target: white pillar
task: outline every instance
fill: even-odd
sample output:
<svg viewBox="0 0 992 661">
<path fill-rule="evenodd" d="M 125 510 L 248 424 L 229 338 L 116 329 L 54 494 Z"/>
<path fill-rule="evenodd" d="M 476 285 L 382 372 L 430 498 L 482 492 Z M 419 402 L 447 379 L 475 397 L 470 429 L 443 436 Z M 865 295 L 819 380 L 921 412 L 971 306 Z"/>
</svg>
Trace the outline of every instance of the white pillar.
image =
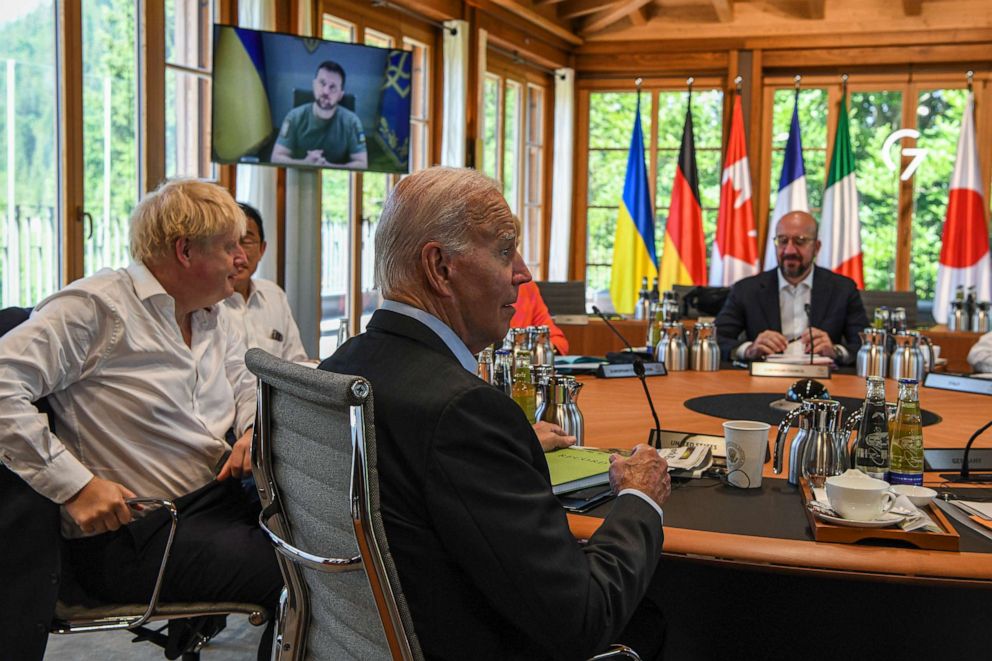
<svg viewBox="0 0 992 661">
<path fill-rule="evenodd" d="M 574 164 L 575 120 L 575 71 L 569 67 L 555 70 L 554 143 L 552 174 L 551 221 L 551 234 L 548 265 L 548 279 L 554 281 L 563 281 L 567 279 L 571 245 L 571 229 Z"/>
</svg>

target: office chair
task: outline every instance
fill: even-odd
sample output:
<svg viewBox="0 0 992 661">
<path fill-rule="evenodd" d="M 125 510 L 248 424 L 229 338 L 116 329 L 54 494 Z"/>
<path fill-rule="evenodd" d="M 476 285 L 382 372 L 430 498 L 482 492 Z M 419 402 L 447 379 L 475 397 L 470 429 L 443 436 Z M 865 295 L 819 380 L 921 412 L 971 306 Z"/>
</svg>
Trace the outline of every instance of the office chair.
<svg viewBox="0 0 992 661">
<path fill-rule="evenodd" d="M 901 307 L 906 310 L 906 320 L 908 328 L 915 328 L 919 320 L 918 298 L 916 291 L 899 291 L 865 290 L 860 292 L 861 297 L 869 322 L 873 319 L 876 308 L 886 306 L 890 308 Z"/>
<path fill-rule="evenodd" d="M 379 509 L 371 389 L 365 379 L 322 371 L 285 362 L 257 348 L 246 353 L 246 365 L 258 378 L 258 408 L 252 462 L 263 507 L 260 522 L 275 546 L 287 586 L 280 607 L 275 646 L 277 659 L 328 658 L 389 658 L 407 660 L 423 658 L 387 543 Z"/>
<path fill-rule="evenodd" d="M 537 281 L 536 283 L 541 295 L 551 315 L 586 315 L 586 294 L 584 281 L 566 281 L 562 282 L 544 281 Z"/>
<path fill-rule="evenodd" d="M 260 522 L 276 546 L 287 587 L 282 598 L 274 647 L 276 659 L 329 658 L 391 658 L 397 661 L 421 660 L 423 656 L 389 548 L 380 512 L 374 421 L 371 386 L 362 378 L 317 370 L 287 362 L 257 348 L 246 353 L 246 365 L 258 378 L 258 408 L 252 462 L 263 506 Z M 637 654 L 627 646 L 617 645 L 589 661 L 623 657 L 639 661 Z"/>
<path fill-rule="evenodd" d="M 260 625 L 268 620 L 268 613 L 262 606 L 229 602 L 159 603 L 158 597 L 178 518 L 175 506 L 168 500 L 140 498 L 128 501 L 164 507 L 171 521 L 170 533 L 151 598 L 148 604 L 101 604 L 88 597 L 63 569 L 59 506 L 35 491 L 13 471 L 0 463 L 0 527 L 4 541 L 0 548 L 0 580 L 5 596 L 22 596 L 14 608 L 10 603 L 3 603 L 4 615 L 0 620 L 0 649 L 4 658 L 43 659 L 49 632 L 62 634 L 129 629 L 137 634 L 135 642 L 147 640 L 164 648 L 167 657 L 193 661 L 199 658 L 199 649 L 224 627 L 223 616 L 235 613 L 246 614 L 253 625 Z M 7 308 L 0 311 L 0 336 L 26 320 L 30 313 L 30 308 Z M 49 425 L 54 430 L 52 413 L 47 401 L 43 398 L 35 405 L 49 416 Z M 163 621 L 167 624 L 162 629 L 154 630 L 144 625 Z M 80 604 L 70 604 L 60 598 L 69 595 Z"/>
</svg>

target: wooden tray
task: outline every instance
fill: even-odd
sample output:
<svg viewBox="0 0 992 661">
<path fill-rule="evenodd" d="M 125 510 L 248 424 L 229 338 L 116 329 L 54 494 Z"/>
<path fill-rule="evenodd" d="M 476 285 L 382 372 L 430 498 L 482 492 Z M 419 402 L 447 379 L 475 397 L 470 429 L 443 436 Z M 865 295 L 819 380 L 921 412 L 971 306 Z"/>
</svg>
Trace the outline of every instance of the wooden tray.
<svg viewBox="0 0 992 661">
<path fill-rule="evenodd" d="M 862 528 L 833 525 L 818 518 L 807 506 L 808 501 L 815 500 L 807 479 L 801 479 L 800 483 L 804 508 L 815 540 L 819 542 L 854 543 L 864 540 L 899 540 L 921 549 L 952 551 L 959 551 L 959 535 L 940 509 L 936 508 L 932 503 L 927 506 L 926 512 L 937 525 L 942 528 L 942 532 L 905 531 L 896 526 L 884 528 Z"/>
</svg>

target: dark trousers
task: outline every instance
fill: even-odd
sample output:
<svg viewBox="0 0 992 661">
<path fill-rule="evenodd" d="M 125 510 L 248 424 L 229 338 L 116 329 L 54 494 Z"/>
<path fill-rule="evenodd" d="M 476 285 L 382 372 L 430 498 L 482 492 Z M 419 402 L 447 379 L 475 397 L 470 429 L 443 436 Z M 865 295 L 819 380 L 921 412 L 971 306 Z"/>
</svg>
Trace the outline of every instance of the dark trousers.
<svg viewBox="0 0 992 661">
<path fill-rule="evenodd" d="M 662 580 L 662 572 L 657 567 L 648 589 L 622 633 L 614 643 L 624 644 L 636 651 L 643 661 L 660 661 L 663 656 L 667 627 L 667 623 L 662 606 L 667 601 L 670 608 L 673 596 L 669 593 L 666 601 Z"/>
<path fill-rule="evenodd" d="M 159 599 L 164 602 L 223 601 L 255 603 L 267 608 L 271 616 L 258 651 L 258 659 L 270 658 L 273 623 L 283 582 L 272 545 L 258 525 L 259 504 L 249 502 L 237 479 L 212 483 L 176 501 L 179 520 Z M 169 527 L 167 512 L 155 512 L 116 531 L 67 542 L 67 560 L 77 580 L 87 594 L 105 601 L 121 603 L 139 603 L 150 599 L 168 537 Z"/>
</svg>

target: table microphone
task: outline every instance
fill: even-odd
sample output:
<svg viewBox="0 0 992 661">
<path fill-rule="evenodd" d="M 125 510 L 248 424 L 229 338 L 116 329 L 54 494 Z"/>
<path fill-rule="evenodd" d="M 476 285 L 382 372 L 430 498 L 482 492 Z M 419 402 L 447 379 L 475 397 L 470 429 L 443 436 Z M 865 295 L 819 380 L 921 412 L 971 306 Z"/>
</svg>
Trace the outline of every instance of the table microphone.
<svg viewBox="0 0 992 661">
<path fill-rule="evenodd" d="M 814 365 L 814 351 L 813 340 L 811 316 L 811 305 L 807 302 L 804 307 L 807 318 L 808 327 L 810 338 L 810 365 Z"/>
<path fill-rule="evenodd" d="M 592 308 L 593 312 L 602 319 L 607 326 L 622 342 L 635 358 L 633 362 L 633 369 L 635 374 L 641 382 L 655 424 L 654 428 L 650 430 L 649 435 L 648 443 L 652 448 L 661 449 L 661 435 L 660 422 L 647 385 L 646 386 L 645 370 L 643 360 L 636 353 L 633 348 L 626 339 L 612 324 L 605 315 L 601 312 L 597 306 L 593 305 Z"/>
<path fill-rule="evenodd" d="M 971 476 L 969 470 L 969 456 L 971 448 L 976 439 L 992 425 L 992 420 L 991 420 L 975 432 L 970 438 L 966 444 L 962 458 L 960 477 L 960 482 L 983 482 L 992 481 L 992 475 L 985 474 L 981 475 Z"/>
</svg>

